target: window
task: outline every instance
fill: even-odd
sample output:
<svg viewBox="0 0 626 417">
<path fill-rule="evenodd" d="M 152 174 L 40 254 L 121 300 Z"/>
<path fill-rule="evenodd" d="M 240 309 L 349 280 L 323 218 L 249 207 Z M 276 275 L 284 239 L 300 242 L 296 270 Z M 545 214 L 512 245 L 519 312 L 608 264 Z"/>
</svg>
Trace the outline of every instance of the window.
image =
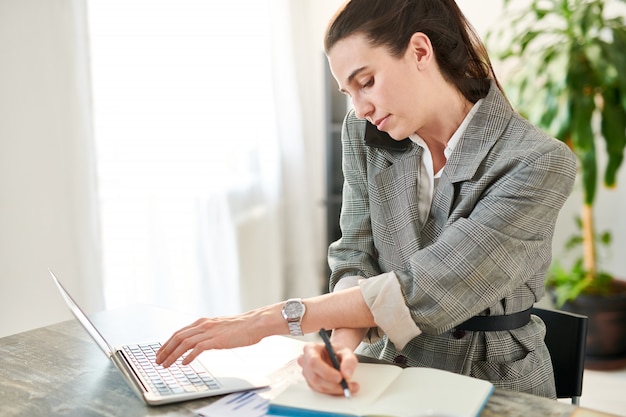
<svg viewBox="0 0 626 417">
<path fill-rule="evenodd" d="M 96 146 L 101 206 L 105 295 L 108 309 L 135 302 L 154 303 L 179 310 L 217 314 L 230 313 L 238 290 L 235 245 L 226 230 L 229 226 L 228 194 L 233 190 L 253 188 L 258 181 L 272 181 L 278 165 L 275 160 L 276 135 L 271 74 L 268 2 L 256 0 L 221 1 L 185 0 L 142 1 L 138 0 L 89 0 L 89 15 Z M 212 255 L 208 249 L 204 233 L 211 233 Z M 207 265 L 222 265 L 218 271 L 207 271 Z M 215 281 L 221 281 L 218 291 Z"/>
</svg>

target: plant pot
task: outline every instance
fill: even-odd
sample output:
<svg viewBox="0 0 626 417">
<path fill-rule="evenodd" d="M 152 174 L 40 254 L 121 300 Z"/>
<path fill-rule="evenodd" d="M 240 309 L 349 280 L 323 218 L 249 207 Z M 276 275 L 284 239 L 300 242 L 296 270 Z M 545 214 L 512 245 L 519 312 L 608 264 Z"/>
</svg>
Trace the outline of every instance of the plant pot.
<svg viewBox="0 0 626 417">
<path fill-rule="evenodd" d="M 626 367 L 626 281 L 614 280 L 612 293 L 608 295 L 599 295 L 581 294 L 575 300 L 564 303 L 562 310 L 588 316 L 588 330 L 586 342 L 585 368 L 603 370 L 617 369 Z"/>
</svg>

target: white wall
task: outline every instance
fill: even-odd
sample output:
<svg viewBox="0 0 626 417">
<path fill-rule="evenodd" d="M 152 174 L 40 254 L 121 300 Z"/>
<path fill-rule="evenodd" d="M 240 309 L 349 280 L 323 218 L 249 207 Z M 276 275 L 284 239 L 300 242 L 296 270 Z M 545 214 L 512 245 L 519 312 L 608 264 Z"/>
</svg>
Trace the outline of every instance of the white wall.
<svg viewBox="0 0 626 417">
<path fill-rule="evenodd" d="M 97 218 L 92 217 L 95 191 L 88 149 L 91 145 L 90 99 L 86 89 L 88 70 L 77 58 L 86 53 L 85 45 L 76 44 L 73 32 L 83 30 L 76 18 L 84 12 L 82 1 L 0 0 L 0 7 L 0 135 L 0 336 L 71 318 L 48 274 L 47 267 L 53 269 L 89 310 L 101 309 L 100 265 Z"/>
</svg>

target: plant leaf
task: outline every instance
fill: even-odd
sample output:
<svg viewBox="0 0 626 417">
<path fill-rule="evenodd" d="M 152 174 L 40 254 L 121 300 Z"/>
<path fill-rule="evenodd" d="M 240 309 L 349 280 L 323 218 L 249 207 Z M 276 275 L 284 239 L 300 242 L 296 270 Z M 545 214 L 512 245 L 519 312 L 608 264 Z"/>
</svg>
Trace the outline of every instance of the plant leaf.
<svg viewBox="0 0 626 417">
<path fill-rule="evenodd" d="M 608 159 L 604 177 L 604 183 L 608 186 L 614 186 L 616 181 L 616 174 L 623 161 L 624 148 L 626 145 L 626 112 L 622 104 L 619 88 L 607 88 L 603 93 L 603 103 L 601 127 L 602 134 L 605 140 Z"/>
</svg>

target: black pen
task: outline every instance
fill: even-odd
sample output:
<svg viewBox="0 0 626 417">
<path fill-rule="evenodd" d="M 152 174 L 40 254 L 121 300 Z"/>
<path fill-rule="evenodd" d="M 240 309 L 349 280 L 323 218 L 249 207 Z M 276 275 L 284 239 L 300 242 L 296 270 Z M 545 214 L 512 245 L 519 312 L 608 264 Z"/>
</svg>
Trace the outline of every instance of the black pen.
<svg viewBox="0 0 626 417">
<path fill-rule="evenodd" d="M 323 327 L 319 332 L 320 335 L 325 344 L 326 349 L 330 357 L 332 363 L 335 369 L 340 370 L 340 365 L 338 359 L 334 350 L 331 344 L 325 329 Z M 342 378 L 341 383 L 344 393 L 345 398 L 351 398 L 351 393 L 346 382 L 345 378 Z"/>
</svg>

